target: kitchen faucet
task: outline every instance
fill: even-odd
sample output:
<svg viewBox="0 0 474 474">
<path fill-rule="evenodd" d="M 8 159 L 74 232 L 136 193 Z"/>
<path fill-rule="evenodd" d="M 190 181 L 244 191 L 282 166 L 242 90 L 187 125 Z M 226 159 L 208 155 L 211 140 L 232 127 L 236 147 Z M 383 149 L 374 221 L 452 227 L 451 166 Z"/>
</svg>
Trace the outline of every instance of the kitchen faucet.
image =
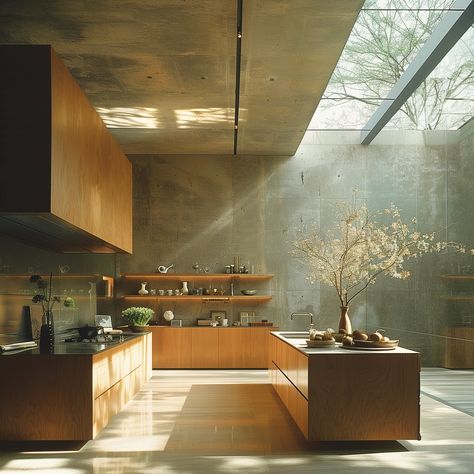
<svg viewBox="0 0 474 474">
<path fill-rule="evenodd" d="M 313 317 L 314 317 L 313 313 L 309 312 L 293 312 L 295 313 L 291 313 L 290 318 L 292 321 L 295 316 L 309 316 L 310 318 L 310 328 L 313 328 L 314 324 L 313 323 Z"/>
</svg>

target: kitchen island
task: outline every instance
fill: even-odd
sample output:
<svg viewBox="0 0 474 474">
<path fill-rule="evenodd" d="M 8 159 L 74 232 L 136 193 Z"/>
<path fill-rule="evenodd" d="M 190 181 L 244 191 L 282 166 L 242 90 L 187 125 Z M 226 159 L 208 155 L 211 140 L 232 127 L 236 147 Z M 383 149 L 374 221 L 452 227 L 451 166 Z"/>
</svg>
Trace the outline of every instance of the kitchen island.
<svg viewBox="0 0 474 474">
<path fill-rule="evenodd" d="M 124 336 L 124 341 L 116 340 L 112 344 L 96 343 L 56 343 L 54 354 L 42 355 L 37 349 L 24 350 L 16 353 L 6 352 L 0 356 L 0 371 L 3 383 L 0 393 L 0 440 L 5 441 L 45 440 L 52 441 L 82 441 L 93 439 L 115 414 L 119 412 L 125 404 L 151 376 L 151 333 Z"/>
<path fill-rule="evenodd" d="M 386 351 L 363 351 L 342 349 L 340 345 L 318 348 L 307 348 L 304 333 L 271 332 L 270 339 L 269 375 L 276 392 L 305 437 L 311 441 L 386 440 L 420 439 L 420 354 L 400 347 Z"/>
</svg>

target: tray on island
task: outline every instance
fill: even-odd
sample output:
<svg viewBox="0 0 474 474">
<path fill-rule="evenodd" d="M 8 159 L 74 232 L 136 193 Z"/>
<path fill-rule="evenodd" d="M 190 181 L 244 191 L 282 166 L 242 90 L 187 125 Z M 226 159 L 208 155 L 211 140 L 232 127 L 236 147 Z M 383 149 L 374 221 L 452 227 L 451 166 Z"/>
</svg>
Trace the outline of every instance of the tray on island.
<svg viewBox="0 0 474 474">
<path fill-rule="evenodd" d="M 334 340 L 306 340 L 307 347 L 313 347 L 311 348 L 320 347 L 326 347 L 335 345 L 336 341 Z"/>
<path fill-rule="evenodd" d="M 381 342 L 383 341 L 378 342 L 365 340 L 353 340 L 352 345 L 340 346 L 346 349 L 359 350 L 377 351 L 392 350 L 399 346 L 399 340 L 391 340 L 387 342 Z"/>
</svg>

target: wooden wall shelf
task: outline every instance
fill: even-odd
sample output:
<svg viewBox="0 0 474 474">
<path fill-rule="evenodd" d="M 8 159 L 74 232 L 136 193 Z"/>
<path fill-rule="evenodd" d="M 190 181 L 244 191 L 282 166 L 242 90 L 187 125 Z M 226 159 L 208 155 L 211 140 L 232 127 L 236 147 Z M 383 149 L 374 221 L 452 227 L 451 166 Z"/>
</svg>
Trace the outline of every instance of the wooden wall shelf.
<svg viewBox="0 0 474 474">
<path fill-rule="evenodd" d="M 442 301 L 443 300 L 452 301 L 474 301 L 474 296 L 468 295 L 450 295 L 446 296 L 441 296 Z"/>
<path fill-rule="evenodd" d="M 440 278 L 451 280 L 474 280 L 474 274 L 465 274 L 461 275 L 449 274 L 444 274 L 440 276 L 442 277 Z"/>
<path fill-rule="evenodd" d="M 120 298 L 126 300 L 134 300 L 153 301 L 158 300 L 178 302 L 188 303 L 191 302 L 214 303 L 218 302 L 225 303 L 236 303 L 243 304 L 248 303 L 249 305 L 253 305 L 268 302 L 273 298 L 269 295 L 241 296 L 235 296 L 225 295 L 221 296 L 203 295 L 188 295 L 166 296 L 152 295 L 154 296 L 129 295 L 125 295 Z"/>
<path fill-rule="evenodd" d="M 135 280 L 139 280 L 143 281 L 150 280 L 177 281 L 205 281 L 218 280 L 229 281 L 233 280 L 250 281 L 264 281 L 272 279 L 274 275 L 272 274 L 228 274 L 224 273 L 214 274 L 199 274 L 195 273 L 187 274 L 169 273 L 171 274 L 151 273 L 127 273 L 121 275 L 121 278 Z"/>
</svg>

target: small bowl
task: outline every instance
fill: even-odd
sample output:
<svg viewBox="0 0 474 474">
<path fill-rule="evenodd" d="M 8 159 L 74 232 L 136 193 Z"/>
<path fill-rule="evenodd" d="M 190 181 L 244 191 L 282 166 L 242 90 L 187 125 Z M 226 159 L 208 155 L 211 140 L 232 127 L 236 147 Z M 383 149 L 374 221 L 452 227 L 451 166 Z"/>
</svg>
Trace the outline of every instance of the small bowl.
<svg viewBox="0 0 474 474">
<path fill-rule="evenodd" d="M 241 290 L 241 292 L 243 295 L 250 296 L 255 295 L 257 292 L 257 290 Z"/>
</svg>

